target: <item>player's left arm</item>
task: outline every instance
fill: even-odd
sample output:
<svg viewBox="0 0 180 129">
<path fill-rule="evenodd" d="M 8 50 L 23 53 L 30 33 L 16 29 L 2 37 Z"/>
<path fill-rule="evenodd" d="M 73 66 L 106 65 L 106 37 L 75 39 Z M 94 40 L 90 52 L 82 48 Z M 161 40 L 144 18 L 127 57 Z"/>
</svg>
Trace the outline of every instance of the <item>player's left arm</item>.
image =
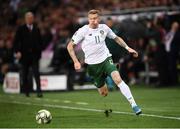
<svg viewBox="0 0 180 129">
<path fill-rule="evenodd" d="M 134 56 L 132 57 L 138 57 L 138 52 L 128 46 L 122 38 L 118 36 L 117 35 L 114 39 L 116 42 L 117 43 L 124 48 L 131 54 Z"/>
</svg>

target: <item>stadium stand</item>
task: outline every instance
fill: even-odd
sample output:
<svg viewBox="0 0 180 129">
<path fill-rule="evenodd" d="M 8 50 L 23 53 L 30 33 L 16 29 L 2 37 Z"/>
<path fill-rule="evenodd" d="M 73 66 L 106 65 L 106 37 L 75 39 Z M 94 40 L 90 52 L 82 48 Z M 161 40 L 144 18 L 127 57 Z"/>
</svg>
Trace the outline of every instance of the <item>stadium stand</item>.
<svg viewBox="0 0 180 129">
<path fill-rule="evenodd" d="M 25 12 L 30 10 L 34 13 L 42 34 L 44 43 L 43 46 L 43 53 L 41 65 L 41 73 L 55 73 L 57 74 L 75 72 L 72 68 L 72 63 L 69 59 L 65 46 L 75 31 L 87 21 L 84 17 L 89 9 L 95 8 L 101 10 L 104 15 L 102 22 L 107 23 L 115 32 L 126 40 L 129 45 L 137 49 L 140 54 L 140 58 L 137 60 L 132 60 L 122 49 L 112 45 L 110 40 L 109 45 L 110 52 L 114 52 L 113 56 L 115 59 L 116 63 L 120 63 L 120 70 L 125 80 L 127 80 L 132 84 L 145 82 L 143 81 L 144 76 L 147 84 L 154 82 L 151 78 L 155 78 L 155 82 L 160 84 L 167 85 L 166 81 L 168 77 L 166 71 L 168 68 L 166 57 L 166 52 L 164 48 L 164 39 L 167 33 L 170 29 L 171 24 L 175 21 L 180 22 L 178 17 L 180 16 L 180 0 L 148 0 L 148 2 L 145 0 L 104 0 L 103 2 L 100 0 L 58 0 L 25 0 L 27 1 L 19 0 L 8 0 L 6 1 L 0 0 L 0 7 L 2 11 L 0 13 L 1 20 L 0 21 L 0 66 L 1 70 L 0 77 L 1 82 L 3 81 L 3 77 L 12 66 L 16 65 L 13 55 L 8 48 L 8 46 L 13 46 L 12 43 L 15 31 L 19 25 L 23 23 L 23 17 Z M 76 74 L 82 82 L 90 79 L 87 77 L 83 77 L 86 74 L 82 72 L 82 74 Z M 121 49 L 121 56 L 115 56 Z M 117 48 L 116 52 L 111 50 Z M 9 52 L 9 55 L 5 54 Z"/>
</svg>

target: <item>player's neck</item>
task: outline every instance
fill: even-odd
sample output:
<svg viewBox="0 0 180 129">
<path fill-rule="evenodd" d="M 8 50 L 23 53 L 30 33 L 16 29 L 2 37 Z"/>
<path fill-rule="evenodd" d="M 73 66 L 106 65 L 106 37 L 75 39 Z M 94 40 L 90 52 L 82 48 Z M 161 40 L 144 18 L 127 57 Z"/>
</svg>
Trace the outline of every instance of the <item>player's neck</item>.
<svg viewBox="0 0 180 129">
<path fill-rule="evenodd" d="M 98 24 L 97 26 L 91 25 L 89 23 L 89 28 L 93 29 L 97 29 L 98 28 Z"/>
</svg>

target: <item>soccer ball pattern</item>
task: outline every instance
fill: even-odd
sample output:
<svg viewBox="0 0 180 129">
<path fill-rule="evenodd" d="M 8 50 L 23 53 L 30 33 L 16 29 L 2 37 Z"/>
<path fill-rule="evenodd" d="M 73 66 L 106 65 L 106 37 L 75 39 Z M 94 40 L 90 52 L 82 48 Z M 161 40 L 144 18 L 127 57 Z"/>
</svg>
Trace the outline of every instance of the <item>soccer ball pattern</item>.
<svg viewBox="0 0 180 129">
<path fill-rule="evenodd" d="M 39 111 L 38 112 L 36 115 L 36 120 L 38 124 L 47 124 L 51 122 L 52 118 L 52 117 L 51 113 L 47 110 L 44 109 Z"/>
</svg>

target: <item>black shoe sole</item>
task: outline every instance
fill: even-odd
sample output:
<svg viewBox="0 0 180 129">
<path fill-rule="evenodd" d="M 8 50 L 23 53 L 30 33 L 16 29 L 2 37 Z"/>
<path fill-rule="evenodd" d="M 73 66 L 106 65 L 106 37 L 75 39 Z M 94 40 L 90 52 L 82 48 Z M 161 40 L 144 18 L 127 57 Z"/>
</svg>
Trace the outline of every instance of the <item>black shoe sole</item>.
<svg viewBox="0 0 180 129">
<path fill-rule="evenodd" d="M 140 112 L 136 113 L 137 116 L 143 113 L 142 112 L 141 110 Z"/>
</svg>

